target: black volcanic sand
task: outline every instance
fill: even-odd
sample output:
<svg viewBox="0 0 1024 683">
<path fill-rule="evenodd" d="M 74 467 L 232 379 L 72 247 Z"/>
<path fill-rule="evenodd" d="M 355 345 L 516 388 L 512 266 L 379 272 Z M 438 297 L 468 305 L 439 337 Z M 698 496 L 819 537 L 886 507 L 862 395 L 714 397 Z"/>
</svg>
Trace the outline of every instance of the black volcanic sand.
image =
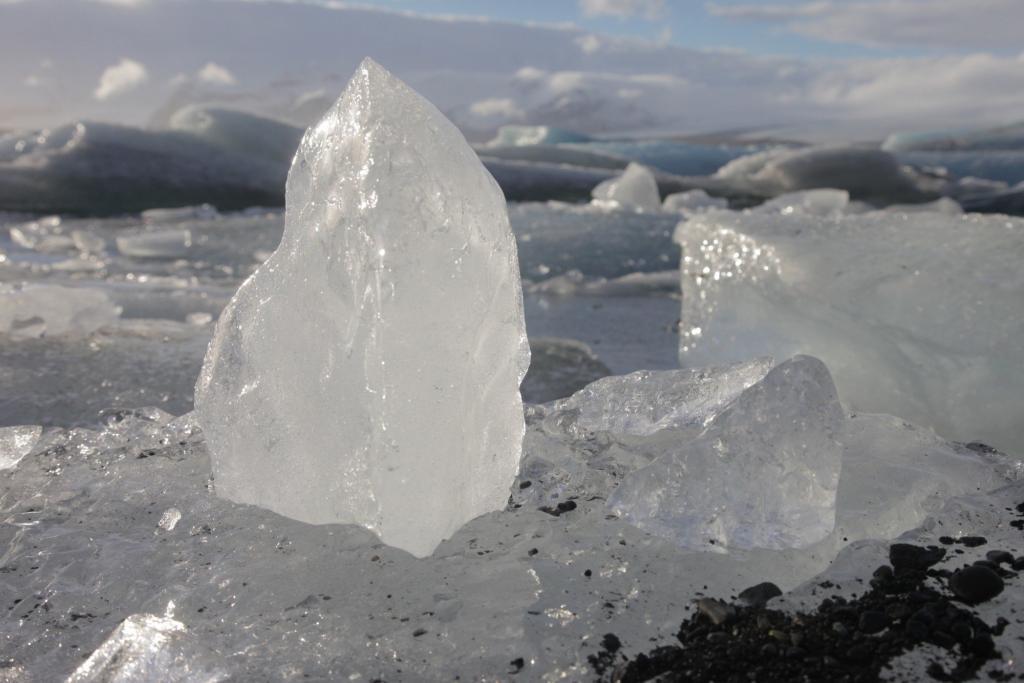
<svg viewBox="0 0 1024 683">
<path fill-rule="evenodd" d="M 962 681 L 976 678 L 986 662 L 999 658 L 993 637 L 1000 635 L 1008 622 L 1000 617 L 994 626 L 979 619 L 969 608 L 1002 593 L 1004 581 L 1017 578 L 1013 569 L 1024 569 L 1024 560 L 1002 550 L 990 550 L 984 559 L 954 571 L 934 567 L 946 557 L 946 548 L 897 543 L 890 546 L 890 564 L 876 568 L 868 591 L 855 599 L 827 597 L 810 613 L 791 613 L 770 609 L 765 604 L 781 592 L 772 583 L 760 584 L 742 592 L 734 604 L 708 598 L 696 601 L 696 612 L 682 623 L 676 637 L 679 642 L 628 658 L 617 635 L 606 633 L 597 652 L 587 658 L 600 681 L 631 683 L 646 681 L 714 681 L 721 683 L 756 681 L 797 681 L 858 682 L 879 680 L 881 671 L 901 655 L 930 643 L 929 666 L 918 676 L 943 681 Z M 941 544 L 974 547 L 987 543 L 983 537 L 965 537 L 959 540 L 943 537 Z M 999 681 L 1002 674 L 990 670 L 988 676 Z M 1024 502 L 1016 508 L 1024 517 Z"/>
</svg>

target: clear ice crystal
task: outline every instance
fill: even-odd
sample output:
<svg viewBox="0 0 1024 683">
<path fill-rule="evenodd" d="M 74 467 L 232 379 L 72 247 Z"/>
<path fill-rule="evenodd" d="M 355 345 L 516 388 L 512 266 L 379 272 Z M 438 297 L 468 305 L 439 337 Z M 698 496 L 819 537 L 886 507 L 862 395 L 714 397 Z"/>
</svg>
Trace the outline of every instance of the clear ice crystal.
<svg viewBox="0 0 1024 683">
<path fill-rule="evenodd" d="M 31 452 L 40 439 L 42 432 L 42 427 L 37 425 L 25 425 L 21 426 L 0 427 L 0 471 L 12 469 L 27 455 Z"/>
<path fill-rule="evenodd" d="M 777 549 L 808 546 L 826 537 L 834 529 L 836 497 L 843 449 L 837 439 L 845 421 L 828 368 L 816 358 L 799 356 L 779 364 L 722 410 L 694 439 L 691 432 L 666 428 L 632 443 L 634 448 L 655 455 L 652 462 L 628 474 L 609 500 L 609 506 L 633 525 L 686 547 L 702 549 L 766 548 Z"/>
<path fill-rule="evenodd" d="M 130 683 L 138 681 L 164 681 L 174 683 L 212 683 L 227 679 L 226 674 L 209 665 L 208 659 L 189 635 L 184 624 L 170 617 L 150 614 L 135 614 L 124 620 L 101 646 L 88 657 L 68 679 L 68 683 Z"/>
<path fill-rule="evenodd" d="M 525 426 L 519 387 L 529 363 L 517 253 L 502 193 L 457 129 L 433 106 L 370 59 L 363 62 L 336 104 L 304 137 L 288 178 L 285 234 L 278 249 L 239 290 L 221 316 L 196 387 L 196 411 L 211 451 L 217 492 L 230 500 L 258 505 L 307 523 L 360 523 L 387 543 L 424 557 L 469 519 L 505 506 L 519 463 Z"/>
<path fill-rule="evenodd" d="M 602 182 L 593 189 L 592 196 L 595 200 L 612 203 L 618 207 L 649 211 L 659 211 L 661 207 L 661 200 L 656 180 L 652 172 L 646 167 L 632 161 L 622 174 L 614 178 Z"/>
</svg>

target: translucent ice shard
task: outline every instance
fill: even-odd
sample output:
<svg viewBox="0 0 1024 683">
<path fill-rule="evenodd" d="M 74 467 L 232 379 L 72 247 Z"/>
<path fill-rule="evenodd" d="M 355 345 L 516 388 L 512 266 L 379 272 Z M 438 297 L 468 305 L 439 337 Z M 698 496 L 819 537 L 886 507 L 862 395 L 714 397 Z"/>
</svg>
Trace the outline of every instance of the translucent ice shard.
<svg viewBox="0 0 1024 683">
<path fill-rule="evenodd" d="M 595 200 L 612 202 L 622 207 L 650 211 L 658 211 L 661 207 L 661 201 L 656 180 L 651 171 L 642 165 L 635 163 L 630 163 L 621 175 L 601 183 L 592 191 L 592 195 Z"/>
<path fill-rule="evenodd" d="M 609 500 L 609 505 L 637 527 L 691 548 L 772 548 L 803 547 L 823 539 L 833 530 L 842 448 L 837 439 L 845 421 L 829 371 L 820 360 L 800 355 L 775 367 L 723 410 L 693 439 L 688 432 L 667 428 L 644 438 L 633 446 L 656 455 L 654 461 L 628 475 Z"/>
<path fill-rule="evenodd" d="M 39 440 L 42 433 L 42 426 L 16 426 L 0 428 L 0 471 L 14 468 L 32 449 Z"/>
<path fill-rule="evenodd" d="M 309 523 L 361 523 L 390 544 L 423 557 L 471 517 L 504 507 L 519 464 L 524 426 L 519 386 L 529 363 L 517 253 L 502 193 L 457 129 L 434 107 L 371 60 L 362 63 L 337 103 L 304 137 L 288 178 L 285 231 L 279 248 L 241 287 L 221 316 L 196 387 L 196 411 L 211 450 L 217 492 L 234 501 L 255 504 Z"/>
<path fill-rule="evenodd" d="M 648 435 L 664 429 L 702 426 L 745 390 L 763 378 L 772 366 L 772 359 L 762 358 L 725 367 L 658 371 L 640 371 L 622 376 L 609 376 L 591 383 L 569 398 L 558 402 L 554 409 L 576 411 L 575 422 L 580 428 L 590 431 L 605 431 L 621 434 Z"/>
<path fill-rule="evenodd" d="M 68 679 L 68 683 L 128 683 L 132 681 L 165 681 L 179 683 L 212 683 L 226 679 L 227 675 L 211 665 L 211 659 L 188 634 L 184 624 L 169 617 L 150 614 L 136 614 L 125 619 L 103 643 Z"/>
</svg>

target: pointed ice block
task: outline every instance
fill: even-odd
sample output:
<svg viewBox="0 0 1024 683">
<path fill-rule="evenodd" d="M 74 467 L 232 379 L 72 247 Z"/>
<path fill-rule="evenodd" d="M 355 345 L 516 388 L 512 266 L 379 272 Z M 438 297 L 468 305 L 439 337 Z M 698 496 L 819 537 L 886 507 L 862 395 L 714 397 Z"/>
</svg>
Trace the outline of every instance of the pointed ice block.
<svg viewBox="0 0 1024 683">
<path fill-rule="evenodd" d="M 335 106 L 304 137 L 288 177 L 285 233 L 277 250 L 241 287 L 220 318 L 196 388 L 197 415 L 210 447 L 217 493 L 234 501 L 255 504 L 309 523 L 356 523 L 371 529 L 387 543 L 424 557 L 470 518 L 504 507 L 520 461 L 524 424 L 519 386 L 529 363 L 516 246 L 501 191 L 459 132 L 435 107 L 371 60 L 363 61 Z"/>
</svg>

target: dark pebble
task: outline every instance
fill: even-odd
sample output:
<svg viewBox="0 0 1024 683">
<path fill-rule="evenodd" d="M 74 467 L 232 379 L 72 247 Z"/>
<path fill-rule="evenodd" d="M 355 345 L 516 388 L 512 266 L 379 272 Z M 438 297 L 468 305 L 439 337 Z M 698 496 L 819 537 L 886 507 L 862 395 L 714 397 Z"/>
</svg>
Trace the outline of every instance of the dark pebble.
<svg viewBox="0 0 1024 683">
<path fill-rule="evenodd" d="M 778 653 L 778 648 L 774 644 L 768 643 L 761 647 L 760 652 L 761 656 L 770 658 L 775 657 Z"/>
<path fill-rule="evenodd" d="M 886 613 L 889 618 L 893 620 L 902 620 L 908 617 L 911 613 L 911 609 L 908 605 L 901 603 L 894 603 L 886 606 Z"/>
<path fill-rule="evenodd" d="M 977 536 L 964 536 L 959 539 L 959 542 L 964 545 L 972 548 L 987 544 L 987 540 L 985 537 Z"/>
<path fill-rule="evenodd" d="M 1004 550 L 991 550 L 986 553 L 986 560 L 996 564 L 1013 564 L 1014 558 L 1012 554 Z"/>
<path fill-rule="evenodd" d="M 1012 569 L 1019 571 L 1024 570 L 1024 555 L 1014 560 L 1011 565 Z"/>
<path fill-rule="evenodd" d="M 613 634 L 609 633 L 603 636 L 601 644 L 603 648 L 609 652 L 614 653 L 618 651 L 621 647 L 621 642 L 619 638 Z"/>
<path fill-rule="evenodd" d="M 930 630 L 929 625 L 922 621 L 912 619 L 906 623 L 904 631 L 908 639 L 912 641 L 920 641 L 925 639 L 928 637 Z"/>
<path fill-rule="evenodd" d="M 873 656 L 874 649 L 869 640 L 850 647 L 846 652 L 847 659 L 856 661 L 869 659 Z"/>
<path fill-rule="evenodd" d="M 754 607 L 759 607 L 765 605 L 769 600 L 782 595 L 781 589 L 773 583 L 769 582 L 764 582 L 748 588 L 739 593 L 738 597 L 740 601 L 749 606 Z"/>
<path fill-rule="evenodd" d="M 987 601 L 999 595 L 1004 590 L 1004 583 L 1001 577 L 988 567 L 974 565 L 955 572 L 949 582 L 950 589 L 960 598 L 968 603 L 975 604 Z"/>
<path fill-rule="evenodd" d="M 933 546 L 926 548 L 909 544 L 897 543 L 890 546 L 890 563 L 894 569 L 925 570 L 941 561 L 945 556 L 945 549 Z"/>
<path fill-rule="evenodd" d="M 885 629 L 889 624 L 889 617 L 883 612 L 873 610 L 869 610 L 862 613 L 858 622 L 858 627 L 860 631 L 866 634 L 873 634 L 878 633 Z"/>
</svg>

